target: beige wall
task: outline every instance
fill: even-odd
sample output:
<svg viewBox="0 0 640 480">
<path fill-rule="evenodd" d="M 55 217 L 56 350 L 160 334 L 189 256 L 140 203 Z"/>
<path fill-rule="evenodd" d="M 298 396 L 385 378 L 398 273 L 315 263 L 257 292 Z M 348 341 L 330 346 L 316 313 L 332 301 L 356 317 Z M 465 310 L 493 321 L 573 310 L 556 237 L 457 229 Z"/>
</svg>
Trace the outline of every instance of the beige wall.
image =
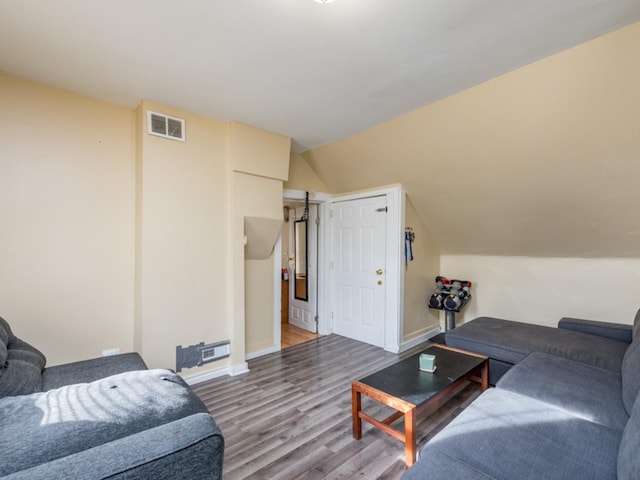
<svg viewBox="0 0 640 480">
<path fill-rule="evenodd" d="M 299 190 L 313 192 L 330 193 L 328 187 L 309 165 L 305 158 L 301 155 L 291 151 L 288 175 L 288 179 L 284 184 L 285 189 Z"/>
<path fill-rule="evenodd" d="M 313 170 L 308 163 L 299 153 L 291 152 L 288 175 L 288 179 L 284 183 L 283 188 L 293 190 L 309 191 L 313 200 L 314 193 L 330 193 L 329 189 L 322 180 Z M 289 232 L 289 223 L 283 224 L 282 235 L 282 268 L 288 268 Z M 305 204 L 298 202 L 285 202 L 285 205 L 289 205 L 292 210 Z"/>
<path fill-rule="evenodd" d="M 228 256 L 229 195 L 228 126 L 224 123 L 144 101 L 139 108 L 142 134 L 137 140 L 142 146 L 138 162 L 139 180 L 138 231 L 140 264 L 137 292 L 140 352 L 151 367 L 170 367 L 175 365 L 176 345 L 188 346 L 202 342 L 209 343 L 230 339 L 231 327 L 229 319 L 227 273 L 230 267 Z M 146 114 L 148 110 L 186 119 L 186 141 L 182 142 L 146 134 Z M 186 377 L 225 365 L 229 360 L 220 361 L 182 371 Z"/>
<path fill-rule="evenodd" d="M 247 354 L 263 351 L 275 346 L 274 331 L 274 260 L 272 255 L 268 260 L 246 260 L 245 265 L 246 292 L 245 313 L 245 349 Z"/>
<path fill-rule="evenodd" d="M 441 259 L 441 273 L 448 277 L 470 279 L 473 283 L 473 297 L 463 312 L 456 317 L 458 325 L 477 316 L 491 316 L 531 323 L 556 326 L 559 319 L 566 316 L 628 324 L 632 323 L 634 316 L 640 305 L 638 294 L 640 282 L 640 259 L 529 258 L 523 257 L 443 255 Z"/>
<path fill-rule="evenodd" d="M 233 121 L 230 132 L 230 149 L 232 169 L 237 172 L 247 173 L 253 175 L 279 179 L 283 181 L 287 179 L 289 168 L 289 155 L 291 142 L 290 138 Z"/>
<path fill-rule="evenodd" d="M 427 298 L 433 289 L 435 276 L 440 273 L 440 253 L 438 247 L 433 240 L 430 234 L 415 211 L 411 201 L 407 198 L 405 209 L 405 226 L 412 227 L 415 235 L 415 240 L 413 244 L 413 252 L 414 260 L 409 262 L 405 270 L 404 293 L 404 308 L 403 341 L 408 341 L 439 327 L 439 317 L 438 312 L 427 308 Z"/>
<path fill-rule="evenodd" d="M 245 340 L 242 350 L 238 347 L 232 352 L 231 361 L 236 365 L 244 362 L 246 353 L 254 353 L 274 345 L 274 298 L 275 294 L 274 275 L 275 266 L 273 256 L 266 260 L 254 260 L 244 261 L 244 217 L 259 217 L 282 221 L 282 188 L 288 169 L 290 142 L 288 138 L 243 125 L 234 123 L 230 127 L 230 137 L 243 140 L 231 149 L 231 165 L 242 165 L 242 171 L 231 171 L 231 196 L 232 212 L 230 233 L 233 267 L 229 283 L 232 287 L 232 338 Z M 235 161 L 234 156 L 240 157 L 243 161 Z M 287 164 L 283 172 L 282 165 L 283 161 Z"/>
<path fill-rule="evenodd" d="M 227 124 L 145 101 L 136 110 L 110 105 L 54 88 L 0 75 L 0 177 L 4 181 L 0 194 L 0 266 L 0 314 L 12 324 L 17 334 L 44 350 L 50 365 L 100 356 L 103 349 L 139 350 L 150 367 L 175 367 L 175 346 L 230 339 L 231 358 L 183 371 L 186 378 L 230 365 L 243 367 L 245 355 L 245 330 L 250 335 L 246 346 L 259 349 L 269 341 L 273 344 L 273 257 L 268 269 L 247 261 L 246 289 L 243 232 L 245 215 L 282 220 L 282 183 L 288 172 L 289 138 L 238 124 Z M 186 143 L 146 135 L 147 109 L 186 119 Z M 270 317 L 267 330 L 263 330 L 265 311 Z M 250 305 L 245 329 L 245 304 Z"/>
<path fill-rule="evenodd" d="M 402 182 L 418 214 L 433 235 L 442 252 L 451 254 L 510 255 L 556 257 L 640 257 L 640 219 L 631 206 L 640 204 L 640 190 L 637 185 L 640 174 L 640 137 L 637 127 L 640 123 L 640 22 L 512 72 L 338 142 L 302 154 L 333 193 L 352 191 L 393 182 Z"/>
<path fill-rule="evenodd" d="M 0 295 L 1 315 L 9 321 L 17 335 L 40 348 L 47 356 L 49 365 L 101 355 L 103 349 L 119 347 L 123 351 L 133 350 L 134 254 L 134 140 L 135 116 L 132 110 L 107 104 L 40 84 L 0 75 L 0 177 L 2 181 L 0 192 Z"/>
</svg>

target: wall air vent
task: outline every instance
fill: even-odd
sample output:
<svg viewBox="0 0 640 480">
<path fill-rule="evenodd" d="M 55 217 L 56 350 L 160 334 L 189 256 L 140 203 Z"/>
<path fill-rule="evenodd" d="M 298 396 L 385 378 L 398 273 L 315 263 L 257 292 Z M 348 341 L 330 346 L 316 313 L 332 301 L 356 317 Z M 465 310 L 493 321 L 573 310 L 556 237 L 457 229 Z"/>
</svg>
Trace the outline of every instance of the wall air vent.
<svg viewBox="0 0 640 480">
<path fill-rule="evenodd" d="M 185 120 L 165 115 L 150 111 L 148 111 L 148 116 L 147 120 L 149 134 L 176 140 L 185 141 Z"/>
</svg>

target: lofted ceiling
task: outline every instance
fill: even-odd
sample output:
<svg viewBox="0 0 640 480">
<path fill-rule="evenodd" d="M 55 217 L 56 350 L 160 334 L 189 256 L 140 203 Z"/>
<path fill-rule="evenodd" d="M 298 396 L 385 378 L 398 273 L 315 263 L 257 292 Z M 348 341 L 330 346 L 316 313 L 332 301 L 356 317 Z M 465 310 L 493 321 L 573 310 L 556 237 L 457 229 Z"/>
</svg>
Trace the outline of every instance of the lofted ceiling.
<svg viewBox="0 0 640 480">
<path fill-rule="evenodd" d="M 640 258 L 640 129 L 640 22 L 538 61 L 344 139 L 308 151 L 301 154 L 331 192 L 349 192 L 392 183 L 402 183 L 410 201 L 443 254 L 602 258 L 625 257 Z"/>
<path fill-rule="evenodd" d="M 311 0 L 114 0 L 102 3 L 83 0 L 0 0 L 0 71 L 111 102 L 132 107 L 147 99 L 224 121 L 234 120 L 292 137 L 294 150 L 300 152 L 342 139 L 537 60 L 640 20 L 639 0 L 340 0 L 323 6 Z"/>
</svg>

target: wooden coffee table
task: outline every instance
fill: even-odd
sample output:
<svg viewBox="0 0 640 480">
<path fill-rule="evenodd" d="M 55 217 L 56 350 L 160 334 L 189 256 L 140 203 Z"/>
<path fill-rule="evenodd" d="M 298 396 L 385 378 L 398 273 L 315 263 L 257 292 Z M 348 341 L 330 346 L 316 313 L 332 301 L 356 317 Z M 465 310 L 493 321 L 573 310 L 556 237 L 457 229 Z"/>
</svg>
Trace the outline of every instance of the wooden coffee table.
<svg viewBox="0 0 640 480">
<path fill-rule="evenodd" d="M 424 372 L 419 369 L 419 353 L 405 359 L 380 371 L 352 383 L 352 407 L 353 437 L 359 440 L 362 436 L 362 419 L 381 430 L 405 443 L 405 464 L 410 467 L 416 460 L 416 416 L 444 397 L 464 382 L 470 380 L 480 383 L 483 392 L 488 388 L 488 357 L 442 345 L 433 345 L 421 352 L 435 355 L 437 370 L 433 373 Z M 384 420 L 378 420 L 363 412 L 361 406 L 361 393 L 397 411 Z M 404 415 L 404 432 L 397 430 L 389 425 Z"/>
</svg>

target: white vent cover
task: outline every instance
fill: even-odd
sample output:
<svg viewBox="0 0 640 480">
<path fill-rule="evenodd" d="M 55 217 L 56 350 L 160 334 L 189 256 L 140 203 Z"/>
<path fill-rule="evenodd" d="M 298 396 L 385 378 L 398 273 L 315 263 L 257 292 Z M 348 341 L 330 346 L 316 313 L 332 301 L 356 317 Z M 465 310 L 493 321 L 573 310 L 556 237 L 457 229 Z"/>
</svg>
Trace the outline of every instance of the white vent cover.
<svg viewBox="0 0 640 480">
<path fill-rule="evenodd" d="M 185 141 L 185 120 L 150 111 L 149 110 L 147 120 L 149 134 L 176 140 Z"/>
</svg>

